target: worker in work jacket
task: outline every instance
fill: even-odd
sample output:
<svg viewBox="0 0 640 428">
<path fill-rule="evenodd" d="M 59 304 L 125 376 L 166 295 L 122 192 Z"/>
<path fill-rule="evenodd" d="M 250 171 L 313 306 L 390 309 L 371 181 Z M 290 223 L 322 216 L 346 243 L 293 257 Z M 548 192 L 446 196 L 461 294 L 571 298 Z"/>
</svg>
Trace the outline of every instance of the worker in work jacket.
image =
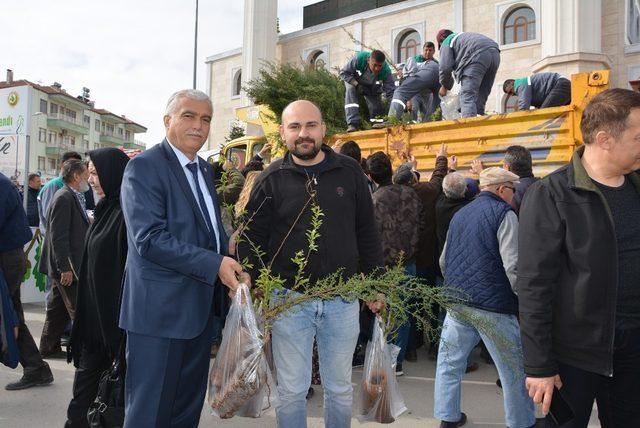
<svg viewBox="0 0 640 428">
<path fill-rule="evenodd" d="M 365 99 L 369 113 L 369 119 L 373 119 L 384 114 L 381 95 L 384 91 L 387 98 L 391 99 L 395 89 L 395 84 L 391 69 L 386 62 L 385 54 L 377 50 L 370 52 L 363 51 L 356 54 L 340 71 L 340 77 L 345 83 L 345 108 L 346 120 L 348 127 L 346 132 L 352 132 L 358 130 L 361 124 L 358 95 L 362 94 Z"/>
<path fill-rule="evenodd" d="M 487 99 L 491 91 L 500 62 L 500 53 L 497 43 L 493 40 L 481 34 L 468 32 L 454 33 L 450 30 L 443 29 L 438 32 L 437 36 L 440 52 L 440 65 L 439 74 L 440 82 L 443 87 L 439 92 L 442 97 L 452 88 L 454 81 L 453 76 L 460 82 L 461 88 L 459 96 L 462 117 L 472 117 L 485 114 L 485 107 Z"/>
<path fill-rule="evenodd" d="M 531 106 L 538 108 L 543 108 L 569 105 L 571 101 L 571 82 L 566 78 L 557 73 L 551 72 L 535 73 L 528 77 L 516 79 L 507 79 L 503 85 L 503 89 L 506 94 L 518 97 L 518 110 L 529 110 Z"/>
<path fill-rule="evenodd" d="M 428 60 L 415 65 L 412 69 L 411 74 L 403 80 L 401 84 L 394 92 L 388 115 L 400 119 L 408 101 L 418 98 L 422 101 L 423 97 L 434 101 L 428 103 L 423 114 L 423 119 L 429 118 L 439 105 L 438 91 L 440 87 L 438 76 L 438 63 L 432 60 Z M 412 102 L 413 109 L 417 107 Z M 424 97 L 424 93 L 429 94 Z"/>
<path fill-rule="evenodd" d="M 411 111 L 412 119 L 417 122 L 419 119 L 422 123 L 429 121 L 432 114 L 440 104 L 440 99 L 438 94 L 427 89 L 413 96 L 407 104 L 407 110 Z M 402 78 L 404 79 L 401 84 L 404 84 L 409 77 L 414 76 L 421 70 L 426 62 L 431 61 L 438 64 L 438 61 L 434 58 L 435 46 L 433 42 L 428 41 L 423 46 L 423 53 L 409 58 L 404 66 L 402 70 Z"/>
</svg>

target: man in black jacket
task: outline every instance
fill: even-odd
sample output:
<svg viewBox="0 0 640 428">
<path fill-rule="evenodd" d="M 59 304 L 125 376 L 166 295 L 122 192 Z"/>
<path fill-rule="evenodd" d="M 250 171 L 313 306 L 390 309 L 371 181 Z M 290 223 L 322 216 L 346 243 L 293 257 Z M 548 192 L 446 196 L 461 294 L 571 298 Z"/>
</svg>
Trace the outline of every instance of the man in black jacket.
<svg viewBox="0 0 640 428">
<path fill-rule="evenodd" d="M 445 176 L 442 183 L 442 188 L 443 192 L 439 195 L 435 205 L 435 224 L 437 243 L 437 259 L 439 259 L 442 253 L 450 223 L 453 217 L 457 212 L 472 200 L 465 198 L 465 194 L 467 190 L 467 184 L 464 176 L 454 171 Z"/>
<path fill-rule="evenodd" d="M 412 187 L 415 177 L 410 166 L 404 164 L 399 167 L 395 175 L 392 175 L 392 167 L 391 160 L 386 153 L 380 151 L 371 155 L 367 160 L 367 167 L 370 176 L 379 188 L 372 195 L 375 218 L 382 245 L 384 262 L 387 267 L 394 267 L 402 257 L 406 275 L 416 276 L 416 254 L 424 216 L 423 207 L 417 193 Z M 396 361 L 395 373 L 400 377 L 404 374 L 402 366 L 408 346 L 412 324 L 416 325 L 411 313 L 407 313 L 408 319 L 395 333 L 394 342 L 400 349 Z"/>
<path fill-rule="evenodd" d="M 38 204 L 37 197 L 41 187 L 41 177 L 37 174 L 33 173 L 28 175 L 28 179 L 27 212 L 27 216 L 28 222 L 30 227 L 38 227 L 40 218 L 39 219 Z"/>
<path fill-rule="evenodd" d="M 505 156 L 503 162 L 503 168 L 514 173 L 519 176 L 519 180 L 516 184 L 516 191 L 512 203 L 512 204 L 517 214 L 518 213 L 524 196 L 529 187 L 539 179 L 534 177 L 532 169 L 532 159 L 530 151 L 526 148 L 522 146 L 515 145 L 507 148 L 505 152 Z"/>
<path fill-rule="evenodd" d="M 556 386 L 575 414 L 571 427 L 585 427 L 589 420 L 594 400 L 597 396 L 602 426 L 640 427 L 640 238 L 640 177 L 636 172 L 640 167 L 640 94 L 625 89 L 610 89 L 594 97 L 583 113 L 581 129 L 585 144 L 577 150 L 569 164 L 531 186 L 523 203 L 520 218 L 518 277 L 519 305 L 527 387 L 535 402 L 543 402 L 543 413 L 548 413 Z"/>
<path fill-rule="evenodd" d="M 312 283 L 342 269 L 345 278 L 362 272 L 369 273 L 382 265 L 382 251 L 373 213 L 372 200 L 360 165 L 353 159 L 337 154 L 322 143 L 326 128 L 319 108 L 309 101 L 300 100 L 291 104 L 283 110 L 280 134 L 289 151 L 283 158 L 273 162 L 261 173 L 246 208 L 248 217 L 252 219 L 238 249 L 239 258 L 249 257 L 253 267 L 251 274 L 255 279 L 260 268 L 271 263 L 272 274 L 278 275 L 285 281 L 282 295 L 305 292 L 304 285 L 296 287 L 297 266 L 292 260 L 297 251 L 309 249 L 307 233 L 311 226 L 312 206 L 318 206 L 323 214 L 316 250 L 310 252 L 308 263 L 303 275 Z M 358 302 L 339 298 L 325 301 L 311 300 L 282 315 L 274 322 L 272 332 L 273 355 L 277 373 L 277 385 L 280 402 L 276 409 L 278 427 L 295 428 L 306 426 L 306 396 L 310 383 L 313 340 L 317 340 L 325 399 L 325 423 L 329 426 L 346 427 L 350 425 L 352 410 L 352 358 L 359 331 Z M 265 253 L 260 259 L 256 258 L 251 242 Z"/>
<path fill-rule="evenodd" d="M 77 288 L 77 279 L 84 247 L 86 233 L 90 223 L 80 198 L 89 189 L 87 168 L 82 161 L 71 159 L 64 163 L 62 170 L 62 178 L 64 185 L 55 195 L 50 205 L 47 215 L 46 235 L 39 267 L 41 272 L 48 276 L 52 282 L 52 292 L 49 297 L 40 345 L 40 351 L 43 357 L 53 356 L 59 353 L 59 340 L 64 331 L 69 320 L 74 320 Z"/>
</svg>

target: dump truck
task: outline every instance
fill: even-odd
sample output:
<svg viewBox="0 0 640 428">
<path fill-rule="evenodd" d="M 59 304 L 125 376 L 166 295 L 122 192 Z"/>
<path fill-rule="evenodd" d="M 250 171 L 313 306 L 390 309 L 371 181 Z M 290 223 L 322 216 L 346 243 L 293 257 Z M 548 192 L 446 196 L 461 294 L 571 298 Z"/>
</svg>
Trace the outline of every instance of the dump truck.
<svg viewBox="0 0 640 428">
<path fill-rule="evenodd" d="M 568 163 L 576 147 L 583 143 L 580 127 L 581 117 L 585 107 L 594 96 L 608 88 L 610 70 L 600 70 L 572 75 L 571 105 L 444 121 L 401 125 L 330 136 L 325 139 L 329 146 L 351 140 L 358 142 L 364 158 L 377 151 L 385 151 L 391 158 L 394 166 L 401 164 L 409 153 L 415 156 L 422 179 L 426 179 L 435 166 L 435 157 L 441 144 L 447 144 L 449 154 L 458 157 L 458 170 L 462 172 L 469 169 L 473 160 L 481 160 L 485 166 L 501 166 L 505 150 L 512 145 L 522 145 L 531 151 L 535 175 L 543 176 Z M 226 157 L 234 159 L 240 167 L 260 150 L 267 141 L 266 137 L 243 137 L 228 143 L 222 150 Z M 255 124 L 268 120 L 269 116 L 263 106 L 257 109 Z M 271 133 L 275 128 L 272 122 L 268 127 Z M 282 153 L 271 153 L 274 158 Z"/>
</svg>

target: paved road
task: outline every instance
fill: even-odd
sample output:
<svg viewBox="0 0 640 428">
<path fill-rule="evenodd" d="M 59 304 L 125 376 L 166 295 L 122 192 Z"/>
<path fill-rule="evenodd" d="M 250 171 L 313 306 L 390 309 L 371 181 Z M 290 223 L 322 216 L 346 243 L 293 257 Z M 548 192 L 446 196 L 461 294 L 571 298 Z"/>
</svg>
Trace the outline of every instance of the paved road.
<svg viewBox="0 0 640 428">
<path fill-rule="evenodd" d="M 0 389 L 0 428 L 59 427 L 63 427 L 67 408 L 71 395 L 74 371 L 72 366 L 61 360 L 48 360 L 54 372 L 55 381 L 52 385 L 20 391 L 10 392 Z M 433 386 L 435 371 L 435 363 L 428 360 L 426 353 L 421 349 L 416 363 L 405 362 L 404 367 L 406 375 L 399 378 L 400 387 L 409 410 L 392 425 L 401 428 L 425 428 L 438 427 L 439 421 L 433 420 Z M 469 415 L 468 427 L 504 427 L 504 416 L 501 391 L 494 383 L 497 377 L 495 367 L 480 362 L 480 369 L 468 375 L 463 383 L 462 409 Z M 275 427 L 275 415 L 273 409 L 259 419 L 236 418 L 221 422 L 214 419 L 205 409 L 202 414 L 200 426 L 247 427 Z M 25 305 L 27 322 L 36 342 L 38 342 L 44 319 L 44 311 L 41 305 Z M 320 387 L 316 387 L 316 395 L 308 402 L 309 428 L 323 428 L 322 415 L 322 395 Z M 21 377 L 21 369 L 12 370 L 0 365 L 0 387 Z M 354 370 L 353 379 L 355 385 L 362 375 L 362 370 Z M 353 426 L 373 427 L 380 425 L 371 423 L 363 424 L 354 421 Z M 594 411 L 590 427 L 599 427 Z"/>
</svg>

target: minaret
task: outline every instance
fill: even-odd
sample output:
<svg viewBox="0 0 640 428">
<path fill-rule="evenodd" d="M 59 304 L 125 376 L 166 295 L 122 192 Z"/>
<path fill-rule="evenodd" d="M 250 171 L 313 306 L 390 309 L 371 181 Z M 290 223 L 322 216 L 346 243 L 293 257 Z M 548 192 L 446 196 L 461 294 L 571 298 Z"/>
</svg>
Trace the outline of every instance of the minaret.
<svg viewBox="0 0 640 428">
<path fill-rule="evenodd" d="M 242 83 L 243 87 L 249 81 L 257 77 L 264 61 L 274 61 L 276 57 L 277 29 L 277 0 L 245 0 L 244 5 L 244 28 L 242 53 L 243 57 L 242 76 Z M 243 92 L 242 96 L 243 104 L 246 106 L 252 105 L 251 101 Z"/>
</svg>

